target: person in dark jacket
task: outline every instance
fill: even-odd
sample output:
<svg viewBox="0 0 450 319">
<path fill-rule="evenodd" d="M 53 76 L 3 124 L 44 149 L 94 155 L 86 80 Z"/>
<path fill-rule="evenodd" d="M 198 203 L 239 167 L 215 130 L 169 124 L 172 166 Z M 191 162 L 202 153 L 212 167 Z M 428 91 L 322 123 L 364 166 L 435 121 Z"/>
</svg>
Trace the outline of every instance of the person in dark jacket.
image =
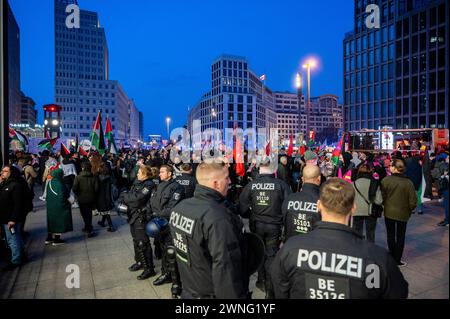
<svg viewBox="0 0 450 319">
<path fill-rule="evenodd" d="M 383 200 L 385 223 L 386 225 L 388 246 L 391 254 L 399 265 L 404 267 L 407 263 L 401 260 L 405 243 L 406 231 L 407 223 L 413 211 L 417 205 L 417 195 L 412 181 L 404 175 L 406 170 L 406 165 L 403 159 L 395 159 L 392 163 L 390 168 L 392 175 L 385 177 L 381 183 L 381 188 Z"/>
<path fill-rule="evenodd" d="M 316 223 L 321 220 L 321 218 L 317 208 L 317 202 L 319 198 L 319 192 L 321 181 L 321 173 L 320 168 L 316 165 L 306 165 L 303 170 L 302 175 L 303 185 L 300 192 L 291 194 L 284 200 L 282 207 L 284 230 L 284 241 L 287 241 L 291 237 L 300 234 L 305 234 L 312 230 Z"/>
<path fill-rule="evenodd" d="M 175 180 L 177 182 L 184 188 L 185 198 L 189 198 L 193 197 L 196 184 L 196 180 L 195 179 L 192 175 L 192 168 L 190 164 L 182 164 L 180 168 L 181 172 L 181 175 L 176 177 Z"/>
<path fill-rule="evenodd" d="M 97 234 L 93 231 L 92 220 L 92 213 L 96 206 L 98 192 L 99 186 L 97 177 L 93 175 L 91 171 L 92 169 L 91 163 L 87 161 L 82 163 L 82 172 L 75 178 L 73 187 L 73 191 L 77 198 L 80 210 L 85 226 L 83 230 L 87 233 L 88 238 L 94 237 Z"/>
<path fill-rule="evenodd" d="M 280 162 L 278 166 L 277 174 L 277 178 L 282 180 L 285 182 L 286 182 L 289 186 L 291 181 L 289 168 L 288 164 L 288 160 L 287 156 L 281 156 L 280 158 Z"/>
<path fill-rule="evenodd" d="M 420 200 L 421 196 L 422 174 L 422 167 L 419 162 L 419 158 L 417 155 L 413 155 L 407 159 L 406 160 L 406 170 L 405 174 L 412 182 L 414 186 L 414 188 L 416 192 L 417 199 Z M 420 201 L 419 201 L 417 206 L 416 208 L 416 212 L 420 215 L 424 214 L 423 213 L 422 205 Z"/>
<path fill-rule="evenodd" d="M 47 229 L 48 235 L 45 244 L 52 244 L 54 247 L 65 243 L 60 234 L 73 231 L 73 227 L 71 207 L 69 200 L 70 193 L 63 180 L 63 171 L 58 168 L 51 170 L 50 174 L 51 178 L 47 184 L 47 195 L 46 199 L 47 217 Z"/>
<path fill-rule="evenodd" d="M 12 166 L 4 166 L 1 171 L 0 184 L 0 223 L 6 237 L 7 242 L 12 254 L 11 259 L 6 267 L 1 270 L 8 271 L 20 266 L 23 261 L 23 248 L 24 246 L 21 231 L 21 222 L 23 218 L 22 199 L 23 194 L 22 187 L 18 180 L 20 178 L 20 173 L 18 169 Z"/>
<path fill-rule="evenodd" d="M 202 162 L 197 169 L 197 179 L 199 183 L 196 187 L 194 197 L 182 201 L 171 210 L 169 225 L 174 240 L 177 262 L 183 286 L 181 297 L 185 299 L 243 299 L 247 297 L 248 287 L 248 280 L 244 271 L 243 254 L 241 250 L 243 239 L 242 229 L 243 225 L 238 215 L 228 209 L 226 203 L 226 197 L 230 181 L 227 167 L 217 163 L 207 164 Z"/>
<path fill-rule="evenodd" d="M 266 299 L 273 299 L 273 289 L 270 278 L 270 266 L 278 250 L 281 241 L 282 225 L 283 217 L 281 211 L 281 207 L 283 202 L 291 192 L 290 187 L 285 181 L 275 178 L 273 171 L 270 166 L 270 162 L 267 160 L 260 163 L 260 175 L 254 180 L 245 186 L 239 198 L 239 209 L 242 216 L 249 216 L 250 223 L 250 230 L 260 236 L 266 246 L 264 267 L 258 272 L 259 282 L 259 286 L 263 281 L 266 294 Z"/>
<path fill-rule="evenodd" d="M 151 219 L 151 211 L 147 210 L 146 207 L 151 197 L 155 186 L 152 180 L 153 177 L 151 168 L 145 165 L 141 165 L 138 171 L 136 180 L 134 182 L 130 191 L 122 194 L 119 201 L 124 203 L 128 208 L 128 222 L 130 225 L 130 229 L 133 240 L 133 244 L 135 256 L 135 263 L 128 268 L 132 272 L 144 269 L 143 273 L 136 278 L 139 280 L 143 280 L 157 275 L 154 269 L 153 254 L 149 238 L 145 232 L 146 223 Z"/>
<path fill-rule="evenodd" d="M 98 211 L 102 218 L 98 223 L 101 227 L 106 227 L 105 221 L 108 225 L 107 232 L 115 232 L 110 213 L 114 206 L 114 203 L 112 197 L 112 184 L 111 171 L 109 167 L 105 162 L 100 165 L 100 173 L 98 177 L 99 187 L 96 207 Z"/>
<path fill-rule="evenodd" d="M 339 178 L 331 178 L 322 186 L 318 203 L 318 208 L 321 213 L 322 219 L 312 231 L 305 235 L 291 237 L 280 250 L 275 259 L 272 269 L 272 278 L 275 289 L 275 297 L 280 299 L 406 299 L 408 295 L 408 284 L 397 266 L 395 261 L 386 250 L 364 240 L 349 227 L 347 226 L 352 212 L 356 207 L 354 203 L 355 192 L 351 184 Z"/>
<path fill-rule="evenodd" d="M 162 165 L 159 172 L 161 182 L 158 186 L 156 191 L 150 200 L 151 214 L 156 217 L 161 217 L 169 220 L 172 208 L 184 198 L 184 188 L 173 179 L 173 170 L 171 166 L 166 165 Z M 161 246 L 162 257 L 161 274 L 152 284 L 156 286 L 168 283 L 173 283 L 171 274 L 169 270 L 167 251 L 167 247 L 172 244 L 172 238 L 169 231 L 165 232 L 162 232 L 158 239 Z"/>
</svg>

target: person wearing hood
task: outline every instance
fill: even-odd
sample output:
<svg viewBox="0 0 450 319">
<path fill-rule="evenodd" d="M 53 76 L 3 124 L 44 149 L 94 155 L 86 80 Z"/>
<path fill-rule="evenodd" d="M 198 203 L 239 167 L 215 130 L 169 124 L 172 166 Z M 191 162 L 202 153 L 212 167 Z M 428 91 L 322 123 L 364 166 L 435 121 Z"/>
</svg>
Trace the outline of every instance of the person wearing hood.
<svg viewBox="0 0 450 319">
<path fill-rule="evenodd" d="M 66 186 L 69 191 L 71 190 L 74 182 L 74 180 L 77 175 L 77 171 L 75 165 L 70 160 L 69 156 L 64 156 L 62 163 L 60 166 L 63 172 L 63 180 Z"/>
<path fill-rule="evenodd" d="M 92 212 L 96 207 L 97 198 L 99 186 L 98 182 L 98 178 L 92 174 L 92 167 L 90 162 L 87 161 L 82 163 L 82 171 L 80 175 L 76 176 L 73 187 L 73 191 L 77 198 L 80 210 L 85 226 L 83 230 L 87 233 L 88 238 L 94 237 L 96 235 L 93 231 L 92 220 Z"/>
<path fill-rule="evenodd" d="M 110 212 L 114 206 L 114 202 L 112 198 L 112 184 L 111 171 L 109 167 L 106 163 L 102 163 L 100 166 L 98 178 L 99 185 L 97 201 L 97 209 L 102 218 L 98 223 L 101 227 L 106 227 L 105 221 L 108 225 L 107 232 L 113 232 L 115 231 L 110 214 Z"/>
<path fill-rule="evenodd" d="M 62 233 L 65 233 L 73 231 L 73 226 L 71 209 L 71 205 L 68 199 L 71 194 L 65 185 L 63 178 L 63 172 L 60 168 L 50 171 L 51 180 L 47 184 L 47 195 L 46 199 L 47 217 L 47 225 L 48 235 L 45 244 L 51 244 L 54 246 L 60 245 L 66 242 L 60 238 Z"/>
<path fill-rule="evenodd" d="M 0 179 L 0 224 L 5 234 L 7 243 L 11 251 L 11 260 L 6 267 L 1 270 L 8 271 L 18 267 L 23 263 L 23 247 L 24 247 L 21 233 L 22 209 L 22 189 L 18 179 L 21 178 L 19 170 L 15 167 L 7 165 L 2 168 Z"/>
</svg>

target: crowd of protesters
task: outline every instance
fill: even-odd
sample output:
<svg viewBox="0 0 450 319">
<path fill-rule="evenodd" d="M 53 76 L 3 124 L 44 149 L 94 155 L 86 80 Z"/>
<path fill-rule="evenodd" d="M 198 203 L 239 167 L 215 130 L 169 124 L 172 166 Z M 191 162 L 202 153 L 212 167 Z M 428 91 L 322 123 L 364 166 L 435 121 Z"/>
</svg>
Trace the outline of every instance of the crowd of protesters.
<svg viewBox="0 0 450 319">
<path fill-rule="evenodd" d="M 2 168 L 0 180 L 0 219 L 2 236 L 11 253 L 10 260 L 5 270 L 14 269 L 27 261 L 24 243 L 29 234 L 25 231 L 27 214 L 33 211 L 33 200 L 36 193 L 43 193 L 38 199 L 46 202 L 47 233 L 46 245 L 58 246 L 64 244 L 63 234 L 73 231 L 73 209 L 79 209 L 84 224 L 83 231 L 88 239 L 97 235 L 93 224 L 107 228 L 108 232 L 115 232 L 113 212 L 119 200 L 127 198 L 128 202 L 136 204 L 136 217 L 131 211 L 129 219 L 135 250 L 135 263 L 130 267 L 130 271 L 145 270 L 138 279 L 144 279 L 154 276 L 153 256 L 163 259 L 161 276 L 155 281 L 155 285 L 173 282 L 165 251 L 172 238 L 168 235 L 161 241 L 153 241 L 154 249 L 144 232 L 145 223 L 156 216 L 169 220 L 171 209 L 186 198 L 192 198 L 197 190 L 195 177 L 198 163 L 183 163 L 179 157 L 170 161 L 170 146 L 162 150 L 140 151 L 124 151 L 116 155 L 93 152 L 88 156 L 82 156 L 75 152 L 63 156 L 45 151 L 37 155 L 20 152 L 12 154 L 10 163 Z M 404 266 L 406 262 L 402 258 L 408 221 L 412 213 L 423 214 L 423 202 L 438 197 L 445 209 L 445 218 L 437 226 L 448 226 L 448 175 L 449 157 L 447 151 L 436 154 L 421 151 L 386 153 L 340 153 L 338 161 L 333 161 L 332 149 L 317 151 L 295 152 L 289 155 L 281 148 L 277 169 L 271 173 L 288 187 L 290 193 L 302 192 L 312 182 L 318 198 L 319 187 L 327 181 L 339 177 L 353 186 L 355 207 L 348 225 L 368 242 L 374 243 L 378 217 L 384 216 L 389 251 L 398 266 Z M 247 184 L 258 179 L 264 171 L 268 175 L 267 168 L 262 168 L 257 160 L 253 159 L 248 162 L 245 153 L 245 174 L 239 176 L 236 172 L 236 164 L 228 165 L 230 182 L 225 198 L 231 205 L 242 206 L 240 195 Z M 304 170 L 309 166 L 317 166 L 317 173 L 313 170 Z M 100 217 L 96 224 L 92 219 L 96 214 Z M 142 224 L 132 226 L 136 219 Z M 134 193 L 142 192 L 138 198 Z M 274 253 L 280 248 L 278 243 Z M 179 192 L 179 186 L 185 188 Z M 167 196 L 167 189 L 171 190 Z"/>
</svg>

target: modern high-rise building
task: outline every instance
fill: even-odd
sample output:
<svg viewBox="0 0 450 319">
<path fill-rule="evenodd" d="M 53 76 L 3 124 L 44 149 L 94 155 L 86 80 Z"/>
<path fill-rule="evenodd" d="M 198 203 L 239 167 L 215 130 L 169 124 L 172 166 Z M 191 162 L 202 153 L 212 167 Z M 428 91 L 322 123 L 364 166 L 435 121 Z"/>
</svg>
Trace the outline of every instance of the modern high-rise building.
<svg viewBox="0 0 450 319">
<path fill-rule="evenodd" d="M 100 21 L 96 12 L 80 10 L 80 28 L 69 28 L 66 24 L 67 15 L 66 7 L 71 4 L 77 5 L 77 0 L 55 0 L 55 102 L 63 107 L 62 118 L 62 137 L 74 139 L 78 133 L 81 139 L 89 137 L 98 112 L 102 110 L 103 118 L 110 116 L 116 140 L 124 141 L 130 130 L 129 105 L 130 101 L 119 82 L 109 79 L 108 47 L 104 29 L 100 25 Z"/>
<path fill-rule="evenodd" d="M 318 97 L 311 98 L 310 123 L 310 129 L 315 130 L 315 139 L 319 141 L 324 141 L 326 138 L 329 142 L 338 140 L 338 132 L 343 129 L 343 107 L 338 101 L 338 97 L 335 95 L 329 94 L 325 94 Z"/>
<path fill-rule="evenodd" d="M 133 142 L 137 142 L 140 138 L 139 131 L 139 112 L 133 100 L 129 100 L 129 107 L 128 109 L 129 113 L 129 117 L 128 134 L 127 136 L 129 140 Z"/>
<path fill-rule="evenodd" d="M 354 30 L 346 34 L 344 41 L 344 114 L 346 130 L 375 129 L 386 126 L 397 128 L 448 128 L 449 48 L 449 9 L 450 3 L 446 0 L 355 0 L 355 13 Z M 366 23 L 366 8 L 367 4 L 377 4 L 380 9 L 380 28 L 367 28 Z"/>
<path fill-rule="evenodd" d="M 193 120 L 201 120 L 201 130 L 203 131 L 209 128 L 214 128 L 222 130 L 228 128 L 232 129 L 236 127 L 244 129 L 251 128 L 256 129 L 265 127 L 267 136 L 268 136 L 270 128 L 276 128 L 277 123 L 277 119 L 274 107 L 274 94 L 260 79 L 256 74 L 249 69 L 247 58 L 231 55 L 223 55 L 213 61 L 211 68 L 212 75 L 211 90 L 204 94 L 196 106 L 189 111 L 187 127 L 191 134 L 193 133 Z"/>
<path fill-rule="evenodd" d="M 9 5 L 7 5 L 8 9 L 7 15 L 8 23 L 8 72 L 8 82 L 9 90 L 8 94 L 9 98 L 9 123 L 14 124 L 19 124 L 21 121 L 21 98 L 20 75 L 20 30 L 13 13 Z"/>
<path fill-rule="evenodd" d="M 285 92 L 275 92 L 275 109 L 277 116 L 277 122 L 278 134 L 280 139 L 289 139 L 290 135 L 296 136 L 294 135 L 300 132 L 305 133 L 306 131 L 306 124 L 305 101 L 305 96 L 301 94 L 301 105 L 299 111 L 299 97 L 297 93 Z"/>
<path fill-rule="evenodd" d="M 334 135 L 337 140 L 338 131 L 343 129 L 343 107 L 338 102 L 338 97 L 330 94 L 325 94 L 318 97 L 312 97 L 310 107 L 310 129 L 315 131 L 316 136 L 316 140 L 323 140 L 327 138 L 330 142 Z M 300 111 L 298 100 L 299 95 L 297 93 L 283 92 L 274 92 L 276 101 L 275 108 L 278 120 L 277 123 L 279 137 L 285 142 L 292 134 L 295 139 L 296 134 L 300 132 L 306 135 L 306 109 L 305 96 L 301 95 Z M 300 131 L 299 129 L 300 122 Z"/>
<path fill-rule="evenodd" d="M 19 123 L 22 124 L 27 124 L 31 127 L 35 126 L 37 122 L 37 111 L 35 108 L 35 104 L 34 100 L 30 97 L 25 96 L 25 95 L 22 91 L 21 94 L 21 119 Z"/>
</svg>

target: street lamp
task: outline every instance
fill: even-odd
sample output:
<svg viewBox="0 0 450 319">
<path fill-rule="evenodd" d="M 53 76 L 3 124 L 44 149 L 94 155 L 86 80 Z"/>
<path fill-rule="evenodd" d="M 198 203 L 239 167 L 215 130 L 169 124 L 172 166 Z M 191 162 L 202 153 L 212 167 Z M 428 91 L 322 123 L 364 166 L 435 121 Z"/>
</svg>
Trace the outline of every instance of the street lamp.
<svg viewBox="0 0 450 319">
<path fill-rule="evenodd" d="M 311 89 L 310 91 L 311 79 L 311 68 L 313 68 L 316 66 L 316 62 L 314 60 L 310 59 L 303 66 L 303 68 L 307 70 L 307 117 L 306 121 L 307 141 L 309 142 L 310 119 L 310 97 Z"/>
<path fill-rule="evenodd" d="M 297 73 L 296 76 L 296 80 L 295 84 L 297 89 L 298 105 L 298 130 L 299 134 L 302 134 L 302 120 L 301 122 L 302 116 L 301 108 L 302 94 L 302 77 L 300 73 Z"/>
<path fill-rule="evenodd" d="M 170 117 L 166 117 L 166 123 L 167 129 L 168 141 L 170 141 L 170 123 L 171 119 Z"/>
</svg>

